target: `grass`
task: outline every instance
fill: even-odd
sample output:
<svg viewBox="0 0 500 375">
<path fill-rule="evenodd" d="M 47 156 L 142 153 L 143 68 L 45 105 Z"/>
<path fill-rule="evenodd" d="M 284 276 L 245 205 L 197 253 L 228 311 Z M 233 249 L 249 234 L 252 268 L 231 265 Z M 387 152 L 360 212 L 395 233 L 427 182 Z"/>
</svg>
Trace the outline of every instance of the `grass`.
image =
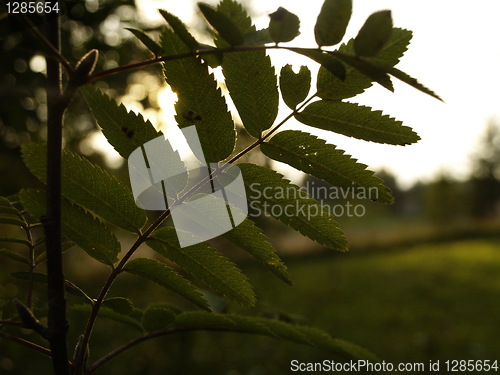
<svg viewBox="0 0 500 375">
<path fill-rule="evenodd" d="M 367 348 L 383 359 L 394 363 L 457 359 L 500 359 L 500 241 L 489 239 L 418 245 L 382 252 L 371 253 L 367 251 L 316 257 L 291 259 L 286 261 L 295 283 L 291 288 L 259 266 L 247 264 L 244 268 L 258 295 L 259 304 L 252 312 L 231 305 L 229 311 L 269 315 L 319 327 L 334 335 Z M 198 332 L 172 336 L 150 341 L 127 352 L 105 366 L 98 374 L 218 374 L 237 375 L 290 374 L 290 361 L 296 359 L 305 362 L 321 361 L 331 359 L 328 353 L 313 348 L 264 337 L 236 334 Z M 91 355 L 94 359 L 112 347 L 138 334 L 127 326 L 104 319 L 96 327 Z M 145 284 L 134 278 L 125 278 L 117 287 L 117 293 L 126 292 L 139 307 L 161 295 L 169 298 L 165 291 L 151 283 Z M 40 364 L 18 362 L 26 349 L 12 346 L 3 349 L 0 341 L 0 353 L 6 349 L 16 365 L 10 373 L 18 373 L 26 365 L 29 369 L 21 373 L 34 374 L 51 365 L 47 360 L 34 354 L 29 355 Z M 79 332 L 78 325 L 85 324 L 85 319 L 72 319 L 70 335 Z"/>
<path fill-rule="evenodd" d="M 256 289 L 260 292 L 260 299 L 273 302 L 260 308 L 277 308 L 307 317 L 314 324 L 341 338 L 345 338 L 368 348 L 386 360 L 395 362 L 426 361 L 433 359 L 499 359 L 500 341 L 500 243 L 495 241 L 475 240 L 431 245 L 421 245 L 395 252 L 361 256 L 343 255 L 320 259 L 294 262 L 288 265 L 294 279 L 294 288 L 288 288 L 258 276 L 258 270 L 248 270 Z"/>
</svg>

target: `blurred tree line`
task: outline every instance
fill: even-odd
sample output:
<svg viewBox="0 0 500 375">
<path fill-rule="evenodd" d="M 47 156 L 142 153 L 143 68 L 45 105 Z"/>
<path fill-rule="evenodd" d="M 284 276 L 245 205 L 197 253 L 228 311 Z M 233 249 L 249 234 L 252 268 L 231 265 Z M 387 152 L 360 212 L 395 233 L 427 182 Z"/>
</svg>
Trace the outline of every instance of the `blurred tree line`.
<svg viewBox="0 0 500 375">
<path fill-rule="evenodd" d="M 46 133 L 46 93 L 45 56 L 48 52 L 30 30 L 34 24 L 43 34 L 45 26 L 43 17 L 36 14 L 26 15 L 27 20 L 15 15 L 8 15 L 3 3 L 0 7 L 0 43 L 2 54 L 0 61 L 0 170 L 2 174 L 2 184 L 0 188 L 0 195 L 8 195 L 17 192 L 20 187 L 32 185 L 32 178 L 21 162 L 19 146 L 31 140 L 43 141 Z M 97 49 L 100 53 L 96 70 L 104 70 L 152 57 L 125 27 L 148 29 L 145 19 L 139 16 L 134 0 L 87 0 L 61 2 L 62 52 L 72 66 L 91 49 Z M 139 94 L 136 85 L 140 83 L 158 87 L 161 83 L 160 66 L 154 66 L 149 69 L 112 76 L 96 84 L 109 95 L 118 98 L 128 95 L 145 107 L 159 107 L 153 91 L 150 96 L 147 90 Z M 77 96 L 66 113 L 64 135 L 65 147 L 74 151 L 83 152 L 97 163 L 103 156 L 92 152 L 92 148 L 83 142 L 97 127 L 81 97 Z"/>
<path fill-rule="evenodd" d="M 18 146 L 31 140 L 44 140 L 46 132 L 45 52 L 44 46 L 31 34 L 30 27 L 23 19 L 7 14 L 4 6 L 0 4 L 0 44 L 3 52 L 0 61 L 0 169 L 2 176 L 0 195 L 14 194 L 20 188 L 35 183 L 21 161 Z M 401 190 L 397 184 L 396 177 L 385 171 L 377 173 L 391 189 L 397 203 L 384 209 L 395 215 L 418 216 L 436 222 L 443 223 L 471 218 L 496 218 L 500 211 L 500 125 L 491 121 L 476 152 L 471 158 L 473 168 L 468 181 L 457 181 L 444 173 L 434 181 L 424 184 L 419 182 L 409 190 Z M 81 1 L 66 1 L 62 3 L 62 50 L 73 66 L 88 51 L 95 48 L 100 51 L 97 70 L 107 69 L 150 58 L 149 53 L 125 27 L 138 28 L 154 31 L 157 25 L 151 25 L 139 13 L 134 0 L 85 0 Z M 109 77 L 104 81 L 97 82 L 98 86 L 117 99 L 154 112 L 160 110 L 157 95 L 159 88 L 163 86 L 160 65 L 145 70 L 123 73 Z M 81 97 L 77 96 L 67 112 L 64 133 L 65 148 L 85 154 L 94 161 L 104 164 L 103 155 L 95 151 L 89 140 L 89 134 L 96 132 L 97 127 Z M 30 21 L 43 32 L 44 22 L 42 17 L 30 15 Z M 245 134 L 240 132 L 241 148 L 246 143 Z M 307 178 L 303 185 L 312 180 L 317 187 L 320 182 Z M 115 174 L 127 174 L 123 170 L 115 170 Z M 268 160 L 250 160 L 265 164 Z M 198 28 L 199 33 L 208 32 Z"/>
<path fill-rule="evenodd" d="M 375 211 L 375 215 L 385 215 L 397 217 L 411 217 L 439 225 L 451 225 L 463 223 L 472 220 L 493 220 L 500 219 L 500 123 L 491 121 L 487 126 L 481 139 L 470 159 L 472 168 L 469 177 L 465 180 L 457 180 L 444 171 L 432 181 L 426 183 L 420 182 L 405 190 L 398 185 L 396 176 L 386 170 L 379 171 L 376 175 L 384 180 L 386 185 L 390 188 L 395 199 L 396 204 L 383 207 L 379 205 L 370 205 L 368 211 Z M 309 188 L 309 192 L 312 196 L 323 188 L 332 188 L 327 184 L 310 176 L 304 179 L 303 188 Z M 327 204 L 343 204 L 350 199 L 325 200 Z M 315 197 L 321 200 L 324 197 Z"/>
</svg>

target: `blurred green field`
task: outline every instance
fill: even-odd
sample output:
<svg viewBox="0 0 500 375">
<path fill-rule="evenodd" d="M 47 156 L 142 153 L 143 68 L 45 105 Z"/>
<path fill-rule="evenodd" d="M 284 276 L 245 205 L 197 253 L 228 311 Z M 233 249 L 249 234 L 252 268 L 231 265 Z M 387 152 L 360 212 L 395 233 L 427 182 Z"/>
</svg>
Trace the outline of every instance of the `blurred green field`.
<svg viewBox="0 0 500 375">
<path fill-rule="evenodd" d="M 259 303 L 253 313 L 279 316 L 320 327 L 334 335 L 366 347 L 383 359 L 394 363 L 457 359 L 500 359 L 500 242 L 495 240 L 471 240 L 414 246 L 385 253 L 351 253 L 305 259 L 289 259 L 287 263 L 295 283 L 292 288 L 279 281 L 258 266 L 244 267 L 258 293 Z M 267 338 L 236 334 L 212 333 L 196 333 L 185 336 L 180 342 L 178 336 L 147 343 L 148 349 L 163 357 L 166 361 L 157 361 L 149 373 L 156 374 L 176 369 L 178 374 L 226 374 L 231 375 L 290 374 L 290 360 L 297 359 L 306 362 L 330 359 L 328 353 L 291 343 L 287 343 Z M 230 310 L 240 310 L 232 305 Z"/>
<path fill-rule="evenodd" d="M 356 252 L 307 258 L 291 258 L 286 261 L 294 280 L 292 288 L 281 282 L 259 266 L 252 264 L 242 265 L 258 293 L 259 305 L 249 313 L 273 316 L 319 327 L 336 336 L 366 347 L 383 359 L 394 363 L 457 359 L 500 359 L 500 241 L 490 239 L 461 241 L 405 247 L 385 253 Z M 196 332 L 152 340 L 125 353 L 103 367 L 97 374 L 223 374 L 232 375 L 291 374 L 290 361 L 294 359 L 307 362 L 331 359 L 328 353 L 308 347 L 269 338 L 239 334 Z M 90 357 L 97 358 L 110 348 L 138 334 L 126 326 L 104 319 L 98 324 L 93 341 L 94 350 Z M 135 283 L 138 279 L 127 279 L 117 287 L 136 296 L 132 298 L 139 306 L 153 295 L 165 291 L 150 284 Z M 16 367 L 15 374 L 41 373 L 48 361 L 36 355 L 41 364 L 34 367 L 34 362 Z M 25 349 L 17 348 L 8 355 L 17 363 Z M 85 323 L 73 317 L 71 332 L 77 332 L 76 325 Z M 248 310 L 231 305 L 228 310 L 249 314 Z"/>
</svg>

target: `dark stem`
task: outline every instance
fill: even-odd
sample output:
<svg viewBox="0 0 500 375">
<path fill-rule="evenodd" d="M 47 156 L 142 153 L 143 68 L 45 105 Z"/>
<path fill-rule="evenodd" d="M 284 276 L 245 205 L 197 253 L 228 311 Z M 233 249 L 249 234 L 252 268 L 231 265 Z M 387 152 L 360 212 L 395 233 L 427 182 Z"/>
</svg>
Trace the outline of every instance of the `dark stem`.
<svg viewBox="0 0 500 375">
<path fill-rule="evenodd" d="M 29 225 L 22 213 L 18 216 L 25 222 L 26 226 L 24 226 L 25 234 L 26 232 L 27 241 L 31 243 L 31 246 L 29 246 L 29 277 L 28 284 L 27 301 L 26 306 L 30 309 L 32 309 L 33 291 L 34 283 L 33 274 L 35 266 L 35 243 L 31 231 L 33 227 Z"/>
<path fill-rule="evenodd" d="M 198 50 L 176 55 L 158 57 L 148 60 L 138 62 L 98 72 L 93 74 L 87 78 L 86 83 L 92 82 L 112 75 L 145 67 L 162 62 L 171 61 L 185 58 L 224 53 L 243 52 L 262 50 L 279 49 L 290 49 L 287 47 L 283 47 L 274 45 L 270 46 L 260 45 L 254 46 L 236 46 L 224 48 L 202 50 Z"/>
<path fill-rule="evenodd" d="M 93 363 L 87 371 L 89 375 L 93 373 L 101 366 L 105 363 L 127 350 L 145 341 L 156 338 L 172 334 L 178 333 L 198 331 L 203 330 L 203 331 L 220 332 L 247 333 L 248 331 L 241 329 L 234 329 L 218 327 L 208 327 L 200 328 L 194 327 L 182 328 L 168 327 L 161 330 L 151 332 L 135 338 L 110 352 Z"/>
<path fill-rule="evenodd" d="M 9 340 L 17 343 L 24 346 L 39 352 L 40 353 L 45 355 L 51 357 L 51 351 L 48 349 L 39 345 L 23 339 L 5 332 L 0 332 L 0 337 L 2 337 Z"/>
<path fill-rule="evenodd" d="M 46 214 L 42 221 L 44 226 L 46 242 L 48 285 L 48 338 L 51 350 L 54 373 L 58 375 L 70 375 L 68 362 L 67 343 L 68 324 L 66 318 L 66 305 L 61 243 L 61 188 L 62 128 L 65 106 L 62 99 L 62 72 L 60 62 L 53 57 L 47 57 L 47 107 L 48 111 L 47 124 L 48 129 L 47 140 L 47 209 Z M 56 51 L 60 51 L 60 26 L 59 13 L 51 12 L 46 14 L 47 20 L 47 27 L 46 38 Z"/>
</svg>

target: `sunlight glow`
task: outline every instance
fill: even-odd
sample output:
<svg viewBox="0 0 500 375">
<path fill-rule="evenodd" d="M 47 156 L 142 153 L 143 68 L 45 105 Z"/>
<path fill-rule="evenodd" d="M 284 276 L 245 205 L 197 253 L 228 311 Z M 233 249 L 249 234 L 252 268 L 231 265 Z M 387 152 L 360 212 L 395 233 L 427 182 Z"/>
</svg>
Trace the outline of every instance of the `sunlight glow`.
<svg viewBox="0 0 500 375">
<path fill-rule="evenodd" d="M 286 127 L 304 130 L 320 136 L 357 158 L 374 169 L 384 168 L 396 174 L 403 185 L 408 186 L 418 180 L 429 180 L 444 171 L 452 176 L 459 178 L 468 174 L 470 157 L 489 119 L 500 112 L 497 92 L 500 87 L 500 73 L 496 67 L 500 65 L 500 44 L 492 41 L 492 37 L 500 35 L 500 28 L 497 18 L 500 13 L 500 2 L 493 0 L 483 0 L 472 5 L 464 0 L 443 0 L 439 2 L 428 0 L 411 1 L 383 0 L 354 0 L 353 16 L 344 40 L 354 37 L 366 18 L 375 10 L 391 9 L 395 26 L 412 30 L 414 36 L 408 51 L 398 67 L 413 76 L 443 97 L 447 104 L 441 103 L 395 80 L 395 95 L 376 85 L 365 93 L 349 100 L 381 110 L 415 129 L 422 139 L 418 144 L 406 147 L 380 145 L 361 141 L 307 127 L 296 122 L 290 122 Z M 267 27 L 268 15 L 281 5 L 300 16 L 302 34 L 290 44 L 297 46 L 315 46 L 313 28 L 323 0 L 308 0 L 306 7 L 302 0 L 242 0 L 243 5 L 247 5 L 258 28 Z M 159 25 L 165 23 L 156 10 L 162 8 L 174 13 L 190 26 L 197 26 L 196 1 L 148 0 L 138 3 L 141 14 L 148 17 L 152 24 Z M 161 106 L 160 123 L 175 124 L 173 102 L 177 97 L 167 87 L 158 93 L 158 100 Z M 278 71 L 285 64 L 301 65 L 307 63 L 314 75 L 318 65 L 290 53 L 273 51 L 269 52 Z M 286 115 L 287 109 L 283 106 L 280 110 L 278 121 Z M 206 1 L 214 5 L 218 1 Z"/>
</svg>

